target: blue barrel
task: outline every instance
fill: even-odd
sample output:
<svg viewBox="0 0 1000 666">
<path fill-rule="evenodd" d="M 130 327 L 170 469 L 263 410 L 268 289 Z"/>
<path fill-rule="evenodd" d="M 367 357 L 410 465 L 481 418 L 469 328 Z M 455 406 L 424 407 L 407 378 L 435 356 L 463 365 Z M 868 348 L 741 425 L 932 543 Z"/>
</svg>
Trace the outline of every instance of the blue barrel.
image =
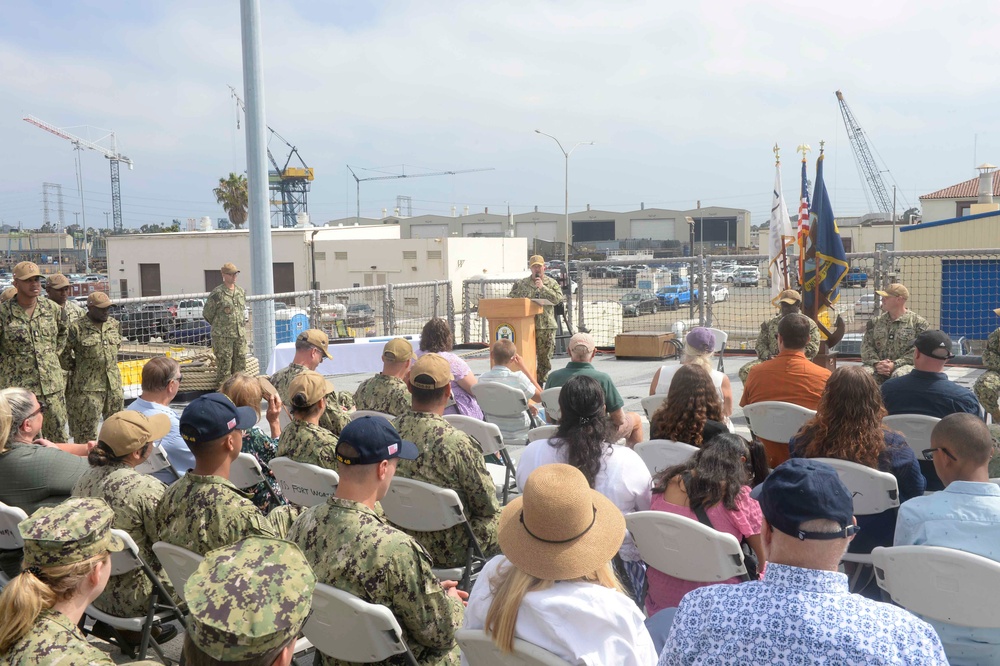
<svg viewBox="0 0 1000 666">
<path fill-rule="evenodd" d="M 276 343 L 294 342 L 299 333 L 309 328 L 309 320 L 307 315 L 298 313 L 286 319 L 278 318 L 275 323 L 276 337 Z"/>
</svg>

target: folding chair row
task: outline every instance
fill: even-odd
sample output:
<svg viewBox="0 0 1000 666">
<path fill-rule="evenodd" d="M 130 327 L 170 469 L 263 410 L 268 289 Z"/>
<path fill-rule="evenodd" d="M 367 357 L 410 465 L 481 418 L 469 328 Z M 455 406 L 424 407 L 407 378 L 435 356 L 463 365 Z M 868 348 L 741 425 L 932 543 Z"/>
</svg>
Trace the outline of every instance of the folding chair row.
<svg viewBox="0 0 1000 666">
<path fill-rule="evenodd" d="M 497 455 L 502 461 L 503 470 L 496 469 L 497 466 L 488 464 L 502 502 L 506 506 L 511 489 L 516 487 L 515 475 L 516 471 L 511 454 L 506 446 L 499 427 L 495 424 L 464 415 L 445 415 L 444 417 L 452 426 L 468 435 L 478 443 L 484 455 Z"/>
</svg>

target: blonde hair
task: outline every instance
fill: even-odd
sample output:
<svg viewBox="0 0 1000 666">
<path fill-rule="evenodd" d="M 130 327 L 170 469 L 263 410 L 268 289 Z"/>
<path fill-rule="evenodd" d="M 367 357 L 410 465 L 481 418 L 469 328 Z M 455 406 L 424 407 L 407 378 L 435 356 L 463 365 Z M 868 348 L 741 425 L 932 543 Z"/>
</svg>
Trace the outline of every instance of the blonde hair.
<svg viewBox="0 0 1000 666">
<path fill-rule="evenodd" d="M 254 409 L 259 421 L 260 415 L 260 406 L 262 398 L 262 391 L 259 381 L 254 377 L 246 373 L 241 372 L 233 375 L 223 383 L 221 390 L 237 407 L 246 406 Z"/>
<path fill-rule="evenodd" d="M 680 362 L 683 365 L 690 364 L 699 366 L 703 368 L 710 374 L 713 369 L 711 360 L 714 355 L 714 350 L 704 351 L 697 349 L 692 345 L 685 345 Z"/>
<path fill-rule="evenodd" d="M 6 451 L 6 444 L 8 440 L 12 423 L 12 418 L 10 408 L 6 396 L 0 393 L 0 452 Z"/>
<path fill-rule="evenodd" d="M 0 654 L 5 653 L 30 631 L 42 611 L 52 608 L 57 602 L 72 599 L 96 566 L 110 557 L 109 552 L 72 564 L 41 567 L 39 574 L 23 571 L 9 582 L 0 594 L 0 617 L 6 618 L 0 626 Z"/>
<path fill-rule="evenodd" d="M 506 568 L 501 568 L 491 584 L 491 593 L 493 597 L 485 619 L 485 632 L 492 637 L 494 643 L 502 652 L 512 653 L 516 622 L 520 606 L 525 595 L 530 592 L 549 589 L 555 581 L 540 579 L 524 572 L 508 562 Z M 570 581 L 592 583 L 624 593 L 623 589 L 609 561 L 595 572 Z"/>
</svg>

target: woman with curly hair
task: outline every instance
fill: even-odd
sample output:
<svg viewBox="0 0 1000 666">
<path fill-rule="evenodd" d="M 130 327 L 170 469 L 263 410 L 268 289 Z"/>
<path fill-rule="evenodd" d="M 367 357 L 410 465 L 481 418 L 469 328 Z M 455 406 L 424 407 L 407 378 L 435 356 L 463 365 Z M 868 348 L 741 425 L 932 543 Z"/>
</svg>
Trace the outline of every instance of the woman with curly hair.
<svg viewBox="0 0 1000 666">
<path fill-rule="evenodd" d="M 588 376 L 576 375 L 567 381 L 559 395 L 561 418 L 556 434 L 550 439 L 533 441 L 525 448 L 518 462 L 516 476 L 518 487 L 523 489 L 532 471 L 544 465 L 555 463 L 568 464 L 580 470 L 590 486 L 609 499 L 625 514 L 650 509 L 651 474 L 639 455 L 629 448 L 611 443 L 615 428 L 606 415 L 604 391 L 596 380 Z M 644 577 L 640 556 L 629 534 L 619 552 L 634 590 L 641 590 Z"/>
<path fill-rule="evenodd" d="M 832 458 L 850 461 L 893 474 L 897 479 L 900 503 L 922 494 L 926 484 L 915 455 L 902 435 L 885 427 L 881 420 L 886 414 L 879 388 L 873 377 L 860 366 L 844 366 L 836 369 L 831 375 L 818 405 L 817 412 L 789 442 L 791 457 Z M 892 546 L 897 511 L 892 510 L 876 515 L 858 517 L 859 533 L 850 543 L 849 553 L 869 553 L 876 545 Z"/>
<path fill-rule="evenodd" d="M 714 436 L 729 431 L 724 422 L 722 402 L 711 376 L 701 365 L 690 364 L 679 367 L 671 381 L 667 399 L 654 413 L 650 420 L 651 439 L 666 439 L 690 444 L 699 447 Z"/>
<path fill-rule="evenodd" d="M 454 378 L 451 384 L 452 394 L 455 404 L 445 409 L 446 414 L 461 414 L 483 420 L 484 415 L 470 389 L 478 382 L 468 363 L 452 352 L 454 341 L 453 334 L 447 322 L 439 318 L 432 318 L 423 327 L 420 339 L 420 355 L 427 353 L 436 353 L 448 361 Z"/>
</svg>

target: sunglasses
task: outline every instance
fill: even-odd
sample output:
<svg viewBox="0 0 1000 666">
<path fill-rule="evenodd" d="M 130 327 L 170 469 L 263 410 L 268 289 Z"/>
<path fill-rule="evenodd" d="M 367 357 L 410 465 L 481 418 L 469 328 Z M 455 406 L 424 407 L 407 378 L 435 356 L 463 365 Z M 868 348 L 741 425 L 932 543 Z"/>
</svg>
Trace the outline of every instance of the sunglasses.
<svg viewBox="0 0 1000 666">
<path fill-rule="evenodd" d="M 40 414 L 44 414 L 47 409 L 47 405 L 43 402 L 39 402 L 39 408 L 33 412 L 26 417 L 28 419 Z"/>
<path fill-rule="evenodd" d="M 945 453 L 947 457 L 953 461 L 957 461 L 957 459 L 947 448 L 943 447 L 935 447 L 922 450 L 921 454 L 925 460 L 934 460 L 934 452 L 939 450 Z"/>
</svg>

